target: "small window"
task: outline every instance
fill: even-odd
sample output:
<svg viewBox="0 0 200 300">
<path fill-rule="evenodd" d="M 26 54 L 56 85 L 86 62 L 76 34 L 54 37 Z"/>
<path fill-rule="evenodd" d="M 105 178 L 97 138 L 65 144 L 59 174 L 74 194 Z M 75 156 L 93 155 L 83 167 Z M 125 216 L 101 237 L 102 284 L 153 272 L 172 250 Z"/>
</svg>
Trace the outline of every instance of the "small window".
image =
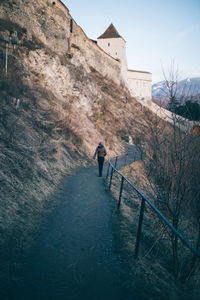
<svg viewBox="0 0 200 300">
<path fill-rule="evenodd" d="M 110 43 L 108 43 L 108 48 L 110 45 Z"/>
<path fill-rule="evenodd" d="M 117 56 L 117 51 L 116 54 Z"/>
<path fill-rule="evenodd" d="M 70 19 L 70 31 L 72 34 L 73 30 L 73 19 Z"/>
</svg>

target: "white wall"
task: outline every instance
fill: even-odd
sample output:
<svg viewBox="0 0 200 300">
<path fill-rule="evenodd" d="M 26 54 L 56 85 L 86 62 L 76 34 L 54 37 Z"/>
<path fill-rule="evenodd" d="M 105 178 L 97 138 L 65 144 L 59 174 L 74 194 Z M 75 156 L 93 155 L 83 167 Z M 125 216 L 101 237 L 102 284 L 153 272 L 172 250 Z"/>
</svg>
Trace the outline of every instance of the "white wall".
<svg viewBox="0 0 200 300">
<path fill-rule="evenodd" d="M 127 75 L 127 79 L 129 88 L 131 95 L 139 100 L 143 101 L 147 101 L 151 100 L 152 96 L 152 74 L 148 72 L 136 71 L 132 70 L 128 70 Z"/>
<path fill-rule="evenodd" d="M 74 22 L 73 29 L 73 33 L 70 34 L 70 51 L 73 55 L 72 62 L 75 64 L 79 64 L 81 58 L 81 63 L 86 67 L 92 67 L 104 76 L 109 78 L 119 85 L 122 81 L 121 68 L 121 63 L 116 60 L 112 57 L 104 52 L 98 45 L 90 40 L 85 34 L 81 27 L 77 25 L 75 21 Z"/>
<path fill-rule="evenodd" d="M 98 46 L 103 49 L 106 53 L 116 59 L 120 60 L 121 64 L 121 75 L 123 79 L 124 82 L 130 91 L 131 95 L 139 100 L 148 101 L 150 101 L 152 97 L 151 95 L 152 93 L 151 87 L 152 83 L 152 74 L 148 72 L 145 72 L 128 70 L 126 55 L 126 43 L 123 38 L 109 38 L 103 39 L 101 38 L 97 40 L 97 42 Z"/>
<path fill-rule="evenodd" d="M 120 61 L 121 65 L 121 71 L 124 81 L 126 81 L 127 77 L 127 68 L 126 49 L 126 43 L 123 38 L 109 38 L 103 39 L 101 38 L 97 40 L 97 42 L 98 46 L 104 50 L 104 51 L 115 59 L 117 59 Z"/>
</svg>

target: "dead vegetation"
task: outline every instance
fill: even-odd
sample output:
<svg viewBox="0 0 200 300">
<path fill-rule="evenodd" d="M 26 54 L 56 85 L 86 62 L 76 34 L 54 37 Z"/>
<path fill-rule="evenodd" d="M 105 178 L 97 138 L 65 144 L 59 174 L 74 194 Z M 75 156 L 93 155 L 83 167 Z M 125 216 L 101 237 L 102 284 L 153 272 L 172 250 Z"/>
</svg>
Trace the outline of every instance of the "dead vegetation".
<svg viewBox="0 0 200 300">
<path fill-rule="evenodd" d="M 0 117 L 0 167 L 0 201 L 1 205 L 0 222 L 1 239 L 0 240 L 1 248 L 6 250 L 1 252 L 1 259 L 5 260 L 5 256 L 8 257 L 10 252 L 18 255 L 22 248 L 26 248 L 30 243 L 32 233 L 36 231 L 41 222 L 44 213 L 46 214 L 52 205 L 50 199 L 61 179 L 65 176 L 71 174 L 74 169 L 79 166 L 80 160 L 88 161 L 87 160 L 82 148 L 76 147 L 82 143 L 81 137 L 78 136 L 70 126 L 70 121 L 68 118 L 68 112 L 62 109 L 51 92 L 41 88 L 36 91 L 28 86 L 23 82 L 23 77 L 22 68 L 17 63 L 17 59 L 10 59 L 8 76 L 5 79 L 5 74 L 1 73 L 0 82 L 0 100 L 1 104 Z M 4 62 L 1 58 L 1 68 L 3 68 Z"/>
<path fill-rule="evenodd" d="M 185 133 L 179 128 L 178 123 L 171 127 L 167 127 L 165 123 L 161 124 L 158 119 L 154 124 L 151 119 L 146 128 L 148 132 L 145 136 L 145 140 L 141 141 L 139 148 L 147 154 L 143 157 L 143 161 L 133 163 L 132 165 L 123 169 L 122 172 L 135 186 L 141 190 L 173 225 L 188 241 L 195 248 L 199 250 L 199 182 L 199 154 L 198 150 L 199 146 L 199 137 Z M 140 276 L 149 286 L 153 293 L 152 299 L 198 299 L 200 278 L 199 267 L 199 259 L 187 248 L 182 243 L 154 213 L 151 208 L 146 205 L 145 210 L 140 249 L 139 257 L 139 261 L 134 261 L 134 255 L 139 213 L 140 210 L 141 200 L 135 192 L 125 183 L 122 200 L 122 204 L 119 210 L 114 211 L 113 218 L 116 228 L 116 248 L 122 255 L 122 260 L 131 277 Z M 118 200 L 120 183 L 118 174 L 114 174 L 114 179 L 112 187 L 112 192 Z M 167 296 L 165 293 L 166 289 L 168 292 Z M 174 122 L 179 122 L 175 118 Z"/>
</svg>

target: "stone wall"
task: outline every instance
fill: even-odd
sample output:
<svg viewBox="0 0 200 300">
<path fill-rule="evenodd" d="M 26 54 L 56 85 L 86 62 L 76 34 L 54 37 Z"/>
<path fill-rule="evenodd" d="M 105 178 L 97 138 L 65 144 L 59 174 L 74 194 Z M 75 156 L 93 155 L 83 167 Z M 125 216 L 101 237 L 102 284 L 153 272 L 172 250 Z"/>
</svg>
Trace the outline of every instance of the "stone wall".
<svg viewBox="0 0 200 300">
<path fill-rule="evenodd" d="M 152 74 L 148 72 L 144 72 L 131 70 L 128 70 L 127 77 L 128 84 L 131 95 L 139 100 L 144 101 L 150 101 L 152 97 L 152 92 L 151 88 L 152 80 Z"/>
<path fill-rule="evenodd" d="M 9 16 L 7 14 L 5 9 L 0 11 L 0 17 L 5 23 L 4 28 L 0 28 L 4 33 L 4 38 L 10 38 L 10 31 L 8 30 L 6 35 L 5 28 L 8 27 L 8 21 L 10 26 L 15 28 L 18 36 L 20 36 L 20 44 L 30 43 L 34 46 L 36 37 L 38 42 L 46 46 L 60 56 L 65 55 L 72 55 L 73 63 L 78 65 L 83 64 L 87 71 L 91 71 L 91 67 L 103 75 L 108 77 L 118 84 L 122 83 L 121 74 L 120 63 L 116 60 L 108 55 L 95 43 L 89 39 L 73 19 L 73 28 L 72 33 L 70 25 L 72 18 L 67 8 L 60 0 L 31 0 L 17 0 L 13 1 L 8 1 L 4 6 L 8 6 Z M 26 29 L 23 33 L 23 28 Z"/>
<path fill-rule="evenodd" d="M 81 59 L 83 64 L 85 63 L 85 67 L 91 67 L 100 73 L 104 76 L 112 79 L 115 83 L 119 84 L 123 81 L 121 74 L 121 63 L 110 56 L 105 52 L 94 42 L 88 38 L 80 27 L 73 19 L 73 31 L 70 36 L 70 52 L 72 55 L 73 63 L 77 62 Z"/>
<path fill-rule="evenodd" d="M 126 55 L 126 43 L 123 38 L 105 38 L 107 39 L 100 38 L 97 42 L 98 46 L 115 59 L 117 59 L 120 61 L 121 65 L 121 71 L 122 77 L 126 83 L 127 77 L 127 68 L 128 70 Z"/>
<path fill-rule="evenodd" d="M 65 14 L 66 18 L 67 26 L 68 28 L 67 33 L 69 37 L 69 45 L 68 54 L 72 56 L 72 61 L 74 64 L 78 64 L 81 62 L 89 73 L 92 68 L 100 73 L 104 76 L 109 78 L 118 84 L 122 84 L 123 80 L 121 72 L 121 66 L 120 62 L 115 59 L 111 57 L 105 52 L 93 41 L 88 38 L 82 29 L 73 19 L 70 14 L 68 9 L 64 5 L 61 1 L 57 0 L 53 2 L 55 2 L 57 7 Z M 50 4 L 54 1 L 49 0 Z"/>
<path fill-rule="evenodd" d="M 60 53 L 61 54 L 68 52 L 69 26 L 69 22 L 70 18 L 68 10 L 62 5 L 60 1 L 40 0 L 16 0 L 14 1 L 8 1 L 3 4 L 5 9 L 0 9 L 0 17 L 1 21 L 0 32 L 2 31 L 5 35 L 4 37 L 9 39 L 12 31 L 16 31 L 16 33 L 19 39 L 19 46 L 29 43 L 34 47 L 36 43 L 36 41 L 46 46 L 52 50 Z M 7 11 L 5 8 L 7 5 Z"/>
</svg>

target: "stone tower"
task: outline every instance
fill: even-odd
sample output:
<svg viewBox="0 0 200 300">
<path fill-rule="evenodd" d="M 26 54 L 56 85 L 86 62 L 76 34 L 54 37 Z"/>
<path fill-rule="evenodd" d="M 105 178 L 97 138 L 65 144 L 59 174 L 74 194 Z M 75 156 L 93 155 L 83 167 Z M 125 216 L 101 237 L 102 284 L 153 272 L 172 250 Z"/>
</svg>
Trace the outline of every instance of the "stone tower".
<svg viewBox="0 0 200 300">
<path fill-rule="evenodd" d="M 110 24 L 110 25 L 107 29 L 102 35 L 98 37 L 97 42 L 98 46 L 115 59 L 119 60 L 121 64 L 121 72 L 122 78 L 126 83 L 127 79 L 127 72 L 128 66 L 127 68 L 126 49 L 126 42 L 120 35 L 117 31 L 113 24 Z"/>
</svg>

